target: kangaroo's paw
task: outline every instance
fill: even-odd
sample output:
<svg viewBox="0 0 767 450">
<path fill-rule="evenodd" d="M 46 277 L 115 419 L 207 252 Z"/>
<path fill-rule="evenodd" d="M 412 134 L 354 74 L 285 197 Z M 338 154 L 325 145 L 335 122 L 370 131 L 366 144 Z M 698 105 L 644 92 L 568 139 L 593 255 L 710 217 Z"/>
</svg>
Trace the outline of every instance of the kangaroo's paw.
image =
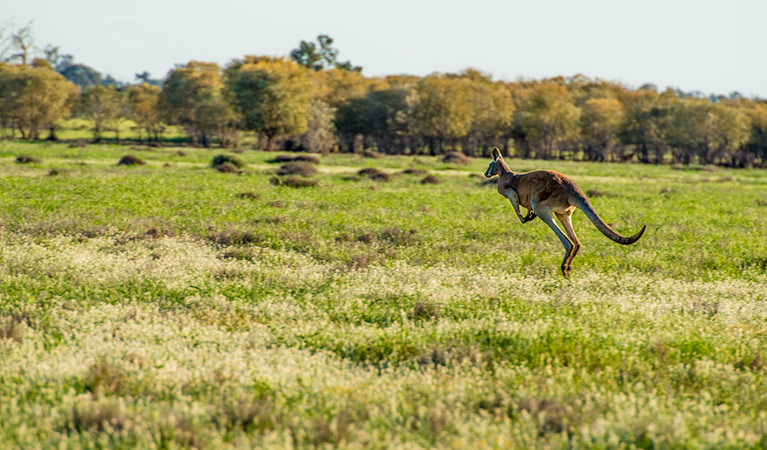
<svg viewBox="0 0 767 450">
<path fill-rule="evenodd" d="M 522 219 L 522 223 L 525 223 L 534 220 L 537 216 L 531 209 L 526 216 Z"/>
</svg>

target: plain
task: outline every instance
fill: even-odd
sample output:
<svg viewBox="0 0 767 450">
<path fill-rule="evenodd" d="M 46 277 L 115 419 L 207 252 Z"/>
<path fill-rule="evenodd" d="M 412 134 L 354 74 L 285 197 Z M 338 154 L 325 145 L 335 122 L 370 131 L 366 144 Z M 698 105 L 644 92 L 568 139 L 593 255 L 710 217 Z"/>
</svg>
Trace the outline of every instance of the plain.
<svg viewBox="0 0 767 450">
<path fill-rule="evenodd" d="M 604 238 L 579 211 L 572 218 L 583 245 L 569 281 L 557 274 L 563 250 L 553 234 L 539 219 L 522 226 L 508 203 L 481 176 L 489 160 L 474 159 L 464 166 L 425 156 L 367 158 L 357 155 L 319 155 L 318 174 L 296 179 L 317 181 L 309 187 L 276 175 L 275 153 L 248 151 L 237 154 L 248 166 L 228 174 L 210 168 L 212 158 L 223 151 L 188 148 L 165 148 L 1 142 L 0 147 L 0 412 L 0 445 L 4 448 L 217 448 L 221 447 L 470 448 L 588 447 L 767 448 L 767 172 L 756 170 L 519 160 L 507 161 L 518 172 L 548 167 L 567 174 L 587 192 L 600 215 L 619 232 L 629 233 L 646 223 L 649 229 L 639 243 L 626 248 Z M 147 162 L 143 165 L 117 166 L 127 152 Z M 16 162 L 20 155 L 33 156 L 32 162 Z"/>
</svg>

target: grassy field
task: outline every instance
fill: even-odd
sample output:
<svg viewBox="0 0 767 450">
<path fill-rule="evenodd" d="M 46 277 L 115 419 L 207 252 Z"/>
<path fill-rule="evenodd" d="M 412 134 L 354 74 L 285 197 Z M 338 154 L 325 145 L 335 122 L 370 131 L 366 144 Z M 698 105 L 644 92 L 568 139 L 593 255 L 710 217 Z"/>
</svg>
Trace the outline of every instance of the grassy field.
<svg viewBox="0 0 767 450">
<path fill-rule="evenodd" d="M 0 155 L 0 448 L 393 448 L 767 448 L 767 172 L 759 171 L 510 160 L 514 170 L 557 169 L 571 176 L 590 196 L 599 214 L 618 231 L 628 236 L 647 223 L 648 231 L 635 246 L 619 246 L 601 235 L 580 212 L 574 215 L 574 226 L 583 244 L 569 281 L 558 272 L 563 250 L 555 235 L 539 219 L 522 226 L 507 201 L 480 177 L 488 160 L 460 166 L 421 156 L 372 159 L 351 155 L 323 155 L 312 187 L 273 185 L 275 154 L 249 151 L 237 155 L 248 163 L 242 173 L 221 173 L 209 167 L 211 159 L 222 151 L 185 148 L 138 148 L 1 142 Z M 375 167 L 392 177 L 387 183 L 358 175 L 358 169 Z M 145 166 L 116 166 L 127 152 L 146 160 Z M 40 162 L 16 163 L 19 155 L 30 155 Z M 430 173 L 440 184 L 421 182 Z"/>
</svg>

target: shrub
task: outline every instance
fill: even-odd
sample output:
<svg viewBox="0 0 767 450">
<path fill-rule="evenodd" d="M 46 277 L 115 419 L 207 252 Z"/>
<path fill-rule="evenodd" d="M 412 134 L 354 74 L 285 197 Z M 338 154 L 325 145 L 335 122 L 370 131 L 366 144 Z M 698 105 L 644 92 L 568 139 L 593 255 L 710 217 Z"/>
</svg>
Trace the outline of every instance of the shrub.
<svg viewBox="0 0 767 450">
<path fill-rule="evenodd" d="M 461 152 L 451 152 L 442 157 L 442 162 L 454 164 L 458 164 L 465 165 L 470 164 L 471 160 Z"/>
<path fill-rule="evenodd" d="M 301 187 L 312 187 L 317 185 L 319 183 L 315 180 L 303 179 L 299 177 L 293 175 L 283 178 L 274 176 L 270 180 L 271 184 L 278 186 Z"/>
<path fill-rule="evenodd" d="M 144 165 L 147 163 L 146 162 L 139 158 L 133 155 L 127 155 L 123 157 L 122 157 L 118 163 L 117 165 L 124 165 L 128 166 L 137 165 Z"/>
<path fill-rule="evenodd" d="M 436 176 L 432 175 L 428 175 L 421 180 L 421 184 L 439 184 L 442 182 Z"/>
<path fill-rule="evenodd" d="M 21 155 L 16 158 L 16 162 L 21 164 L 28 163 L 38 163 L 42 162 L 40 159 L 29 155 Z"/>
<path fill-rule="evenodd" d="M 422 175 L 427 173 L 427 171 L 423 169 L 422 169 L 409 168 L 402 171 L 403 174 L 416 175 Z"/>
<path fill-rule="evenodd" d="M 238 197 L 242 199 L 249 199 L 254 200 L 258 199 L 258 195 L 250 191 L 246 192 L 244 192 L 239 194 Z"/>
<path fill-rule="evenodd" d="M 228 163 L 239 169 L 246 167 L 244 160 L 237 156 L 233 155 L 220 154 L 216 156 L 212 159 L 211 166 L 214 168 Z"/>
<path fill-rule="evenodd" d="M 214 166 L 214 168 L 220 172 L 225 173 L 238 173 L 242 171 L 238 168 L 238 167 L 233 164 L 229 162 L 227 162 Z"/>
<path fill-rule="evenodd" d="M 299 155 L 295 156 L 285 155 L 279 155 L 268 161 L 268 162 L 273 163 L 281 163 L 298 162 L 302 162 L 314 164 L 319 164 L 320 162 L 318 158 L 314 156 L 310 155 Z"/>
<path fill-rule="evenodd" d="M 378 169 L 374 168 L 365 168 L 358 171 L 358 175 L 366 177 L 374 181 L 380 181 L 387 182 L 391 180 L 390 175 Z"/>
<path fill-rule="evenodd" d="M 308 177 L 313 175 L 317 173 L 318 171 L 314 166 L 308 163 L 304 162 L 288 162 L 290 163 L 283 164 L 277 172 L 277 174 L 281 176 L 290 175 L 300 175 L 304 177 Z"/>
</svg>

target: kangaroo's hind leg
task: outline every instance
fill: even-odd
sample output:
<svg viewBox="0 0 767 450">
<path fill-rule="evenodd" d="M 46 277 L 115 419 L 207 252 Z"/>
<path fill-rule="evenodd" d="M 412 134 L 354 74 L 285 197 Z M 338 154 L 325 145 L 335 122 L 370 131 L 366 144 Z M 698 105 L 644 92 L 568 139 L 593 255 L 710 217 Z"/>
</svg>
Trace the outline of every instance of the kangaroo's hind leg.
<svg viewBox="0 0 767 450">
<path fill-rule="evenodd" d="M 553 217 L 554 213 L 550 207 L 546 206 L 545 202 L 537 202 L 537 194 L 533 196 L 531 203 L 533 210 L 539 218 L 553 230 L 566 250 L 564 258 L 561 267 L 562 272 L 565 277 L 569 277 L 569 270 L 567 263 L 570 259 L 575 245 L 570 240 L 560 229 L 556 224 Z"/>
<path fill-rule="evenodd" d="M 572 270 L 572 262 L 581 246 L 579 241 L 574 231 L 571 220 L 572 210 L 565 213 L 556 213 L 557 220 L 559 220 L 573 245 L 573 247 L 569 255 L 569 259 L 564 262 L 564 264 L 568 273 Z"/>
</svg>

